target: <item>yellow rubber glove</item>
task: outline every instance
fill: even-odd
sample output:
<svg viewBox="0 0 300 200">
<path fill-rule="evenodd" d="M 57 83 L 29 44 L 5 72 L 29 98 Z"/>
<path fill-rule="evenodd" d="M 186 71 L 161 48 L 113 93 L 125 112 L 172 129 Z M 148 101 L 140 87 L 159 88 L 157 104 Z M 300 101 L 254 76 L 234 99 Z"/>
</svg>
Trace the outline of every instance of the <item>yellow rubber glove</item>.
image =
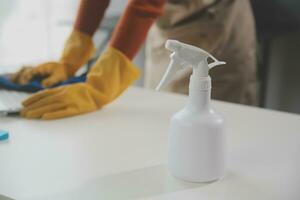
<svg viewBox="0 0 300 200">
<path fill-rule="evenodd" d="M 65 44 L 64 50 L 61 58 L 59 62 L 50 62 L 44 63 L 35 67 L 25 67 L 16 73 L 12 74 L 11 79 L 13 82 L 21 84 L 27 84 L 34 76 L 38 76 L 45 77 L 41 84 L 45 87 L 48 87 L 60 82 L 66 80 L 74 75 L 78 69 L 88 61 L 91 57 L 95 50 L 92 40 L 90 36 L 84 33 L 74 30 L 69 37 Z"/>
<path fill-rule="evenodd" d="M 78 83 L 73 85 L 63 86 L 38 92 L 23 102 L 24 108 L 21 113 L 21 115 L 27 118 L 31 118 L 54 119 L 66 117 L 94 111 L 109 103 L 115 99 L 130 85 L 139 77 L 139 71 L 130 60 L 119 51 L 113 48 L 108 48 L 97 61 L 88 74 L 87 79 L 85 83 Z"/>
</svg>

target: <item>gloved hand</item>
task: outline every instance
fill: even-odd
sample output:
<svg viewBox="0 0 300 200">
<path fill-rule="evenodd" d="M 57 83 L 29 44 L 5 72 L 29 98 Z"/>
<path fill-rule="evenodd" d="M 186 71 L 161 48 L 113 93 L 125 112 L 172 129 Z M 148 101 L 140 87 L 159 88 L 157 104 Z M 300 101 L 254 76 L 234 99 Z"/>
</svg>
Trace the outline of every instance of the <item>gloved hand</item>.
<svg viewBox="0 0 300 200">
<path fill-rule="evenodd" d="M 68 79 L 71 76 L 67 74 L 67 73 L 65 69 L 66 66 L 60 63 L 56 62 L 47 62 L 49 63 L 44 63 L 35 67 L 24 67 L 18 72 L 11 75 L 11 78 L 12 82 L 18 83 L 24 85 L 31 81 L 32 78 L 36 76 L 45 77 L 41 82 L 42 86 L 47 87 L 51 86 L 55 84 L 63 81 Z"/>
<path fill-rule="evenodd" d="M 119 51 L 110 47 L 105 51 L 97 61 L 88 74 L 86 82 L 44 90 L 30 97 L 23 102 L 24 108 L 21 113 L 21 115 L 28 118 L 56 119 L 94 111 L 109 103 L 115 99 L 131 84 L 139 77 L 139 71 L 130 60 Z"/>
<path fill-rule="evenodd" d="M 92 40 L 90 36 L 84 33 L 74 30 L 66 42 L 62 56 L 59 62 L 50 62 L 44 63 L 35 67 L 24 67 L 19 71 L 11 75 L 11 80 L 16 83 L 23 84 L 27 84 L 32 78 L 36 76 L 45 77 L 45 78 L 42 82 L 43 87 L 48 87 L 54 85 L 67 79 L 73 76 L 79 68 L 87 62 L 91 57 L 95 50 Z"/>
<path fill-rule="evenodd" d="M 25 74 L 26 74 L 34 68 L 31 66 L 23 66 L 20 70 L 12 74 L 9 74 L 9 77 L 12 82 L 21 84 L 23 85 L 27 83 L 26 79 L 24 78 L 26 77 Z"/>
</svg>

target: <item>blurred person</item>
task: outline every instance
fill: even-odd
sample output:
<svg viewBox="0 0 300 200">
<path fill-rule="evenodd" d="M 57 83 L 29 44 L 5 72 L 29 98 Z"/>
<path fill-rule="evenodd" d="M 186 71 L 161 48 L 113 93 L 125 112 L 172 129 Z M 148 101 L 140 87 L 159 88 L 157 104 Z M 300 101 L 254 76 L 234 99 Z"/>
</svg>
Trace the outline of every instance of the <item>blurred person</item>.
<svg viewBox="0 0 300 200">
<path fill-rule="evenodd" d="M 227 61 L 227 66 L 215 69 L 211 73 L 214 89 L 212 94 L 213 98 L 234 102 L 255 105 L 256 92 L 255 87 L 255 33 L 252 13 L 248 0 L 134 0 L 130 0 L 118 23 L 106 49 L 89 71 L 85 82 L 49 89 L 36 93 L 23 102 L 22 116 L 30 118 L 55 119 L 93 111 L 98 109 L 114 100 L 130 85 L 139 77 L 139 69 L 131 62 L 144 42 L 151 26 L 157 21 L 150 31 L 146 46 L 146 66 L 145 83 L 146 87 L 154 88 L 158 83 L 169 62 L 169 52 L 165 50 L 164 44 L 167 39 L 176 39 L 202 48 L 211 52 L 221 59 Z M 80 67 L 84 65 L 91 57 L 95 50 L 92 40 L 93 35 L 98 27 L 109 4 L 109 0 L 81 0 L 73 31 L 66 42 L 61 58 L 58 62 L 47 62 L 33 68 L 23 68 L 12 76 L 12 81 L 23 84 L 27 83 L 35 76 L 44 76 L 43 86 L 48 87 L 72 77 Z M 174 92 L 187 93 L 188 89 L 188 78 L 191 71 L 185 71 L 173 81 L 167 89 Z"/>
<path fill-rule="evenodd" d="M 164 9 L 163 14 L 149 31 L 146 48 L 146 67 L 145 86 L 151 88 L 156 88 L 168 65 L 170 52 L 164 46 L 166 39 L 175 39 L 179 41 L 197 46 L 209 52 L 220 60 L 226 61 L 226 65 L 214 68 L 210 72 L 212 79 L 212 98 L 225 101 L 250 105 L 257 105 L 257 99 L 256 60 L 256 35 L 254 19 L 249 0 L 169 0 Z M 171 84 L 165 89 L 169 91 L 188 94 L 188 89 L 189 79 L 192 69 L 189 68 L 181 71 Z"/>
</svg>

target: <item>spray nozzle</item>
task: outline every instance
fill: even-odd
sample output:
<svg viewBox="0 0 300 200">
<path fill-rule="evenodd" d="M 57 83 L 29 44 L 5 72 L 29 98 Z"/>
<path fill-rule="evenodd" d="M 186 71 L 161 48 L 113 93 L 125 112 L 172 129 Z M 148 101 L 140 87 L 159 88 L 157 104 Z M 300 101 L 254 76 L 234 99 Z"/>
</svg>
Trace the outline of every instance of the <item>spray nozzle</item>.
<svg viewBox="0 0 300 200">
<path fill-rule="evenodd" d="M 165 44 L 165 48 L 173 52 L 175 52 L 179 50 L 180 50 L 181 46 L 180 42 L 179 42 L 175 40 L 167 40 Z"/>
<path fill-rule="evenodd" d="M 197 47 L 180 42 L 176 40 L 167 40 L 165 46 L 168 49 L 173 52 L 170 56 L 171 60 L 169 65 L 162 79 L 156 89 L 159 90 L 163 87 L 169 83 L 174 76 L 181 68 L 189 66 L 189 67 L 193 67 L 193 73 L 200 77 L 208 77 L 208 70 L 216 66 L 225 64 L 225 62 L 219 61 L 209 53 Z M 212 58 L 213 62 L 209 64 L 207 62 L 208 57 Z"/>
</svg>

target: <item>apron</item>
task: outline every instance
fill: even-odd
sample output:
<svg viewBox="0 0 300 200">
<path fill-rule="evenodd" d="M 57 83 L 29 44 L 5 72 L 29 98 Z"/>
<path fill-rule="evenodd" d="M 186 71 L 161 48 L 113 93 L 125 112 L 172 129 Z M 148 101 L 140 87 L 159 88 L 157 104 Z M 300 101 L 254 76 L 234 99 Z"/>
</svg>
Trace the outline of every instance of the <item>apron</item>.
<svg viewBox="0 0 300 200">
<path fill-rule="evenodd" d="M 164 73 L 170 61 L 169 57 L 170 53 L 164 46 L 167 39 L 175 39 L 185 43 L 197 46 L 209 52 L 221 61 L 226 61 L 227 64 L 222 66 L 213 68 L 210 72 L 212 79 L 212 98 L 231 102 L 252 105 L 256 105 L 257 101 L 256 59 L 256 39 L 254 19 L 250 4 L 248 0 L 184 0 L 178 1 L 174 0 L 170 0 L 165 7 L 164 13 L 150 29 L 146 43 L 145 80 L 145 87 L 151 88 L 155 88 L 158 84 Z M 164 90 L 180 93 L 188 94 L 188 90 L 189 78 L 192 71 L 191 67 L 180 71 L 170 84 Z"/>
</svg>

